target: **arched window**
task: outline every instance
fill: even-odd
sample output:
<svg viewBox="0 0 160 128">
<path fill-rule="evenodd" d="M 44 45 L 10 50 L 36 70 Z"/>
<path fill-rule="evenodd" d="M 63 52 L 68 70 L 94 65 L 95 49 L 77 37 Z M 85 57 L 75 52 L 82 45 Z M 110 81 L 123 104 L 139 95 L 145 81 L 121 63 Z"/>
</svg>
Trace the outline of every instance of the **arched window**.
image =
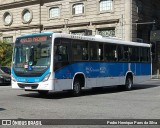
<svg viewBox="0 0 160 128">
<path fill-rule="evenodd" d="M 84 12 L 84 4 L 82 3 L 77 3 L 79 4 L 74 4 L 72 7 L 72 14 L 74 15 L 83 14 Z"/>
<path fill-rule="evenodd" d="M 49 9 L 49 18 L 55 18 L 60 16 L 60 11 L 59 7 L 53 7 Z"/>
<path fill-rule="evenodd" d="M 113 0 L 100 0 L 100 12 L 105 11 L 111 11 L 113 8 Z"/>
</svg>

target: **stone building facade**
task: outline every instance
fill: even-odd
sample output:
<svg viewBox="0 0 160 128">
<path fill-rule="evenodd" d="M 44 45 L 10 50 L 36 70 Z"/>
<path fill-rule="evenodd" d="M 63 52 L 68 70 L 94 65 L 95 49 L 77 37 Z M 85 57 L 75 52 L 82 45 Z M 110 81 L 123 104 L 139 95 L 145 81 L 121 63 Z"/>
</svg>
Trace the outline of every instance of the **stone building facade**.
<svg viewBox="0 0 160 128">
<path fill-rule="evenodd" d="M 149 42 L 149 32 L 151 31 L 153 24 L 151 23 L 155 20 L 159 20 L 158 17 L 159 14 L 156 12 L 160 4 L 159 0 L 98 0 L 39 0 L 0 0 L 0 28 L 1 38 L 10 42 L 14 42 L 16 37 L 23 34 L 41 32 L 45 31 L 62 32 L 78 34 L 84 35 L 85 34 L 89 34 L 94 35 L 99 34 L 103 36 L 114 36 L 120 38 L 124 40 L 138 41 L 142 41 Z M 147 24 L 140 24 L 145 23 Z"/>
<path fill-rule="evenodd" d="M 14 42 L 17 36 L 24 35 L 24 34 L 41 32 L 46 31 L 69 33 L 84 35 L 94 35 L 111 36 L 119 38 L 125 40 L 143 42 L 150 43 L 150 31 L 160 29 L 159 25 L 160 17 L 159 9 L 160 1 L 158 0 L 0 0 L 0 39 L 5 40 L 9 42 Z M 156 71 L 156 69 L 160 69 L 159 63 L 157 59 L 155 59 L 155 63 L 153 63 L 154 71 Z M 158 56 L 155 51 L 155 55 L 153 56 Z M 159 49 L 154 50 L 156 51 L 160 51 Z"/>
</svg>

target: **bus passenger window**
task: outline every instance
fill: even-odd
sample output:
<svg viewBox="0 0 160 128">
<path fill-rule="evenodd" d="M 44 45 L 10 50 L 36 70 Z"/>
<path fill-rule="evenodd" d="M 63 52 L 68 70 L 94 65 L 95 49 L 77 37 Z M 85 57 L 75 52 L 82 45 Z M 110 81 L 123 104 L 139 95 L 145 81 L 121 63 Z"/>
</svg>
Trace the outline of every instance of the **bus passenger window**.
<svg viewBox="0 0 160 128">
<path fill-rule="evenodd" d="M 74 40 L 76 41 L 73 41 L 72 45 L 72 49 L 73 53 L 72 51 L 72 57 L 74 61 L 88 60 L 88 43 L 87 42 L 83 42 L 79 40 Z"/>
<path fill-rule="evenodd" d="M 125 62 L 129 61 L 129 55 L 128 46 L 120 45 L 118 48 L 118 60 L 124 62 Z"/>
<path fill-rule="evenodd" d="M 139 62 L 139 47 L 130 47 L 129 49 L 129 53 L 130 61 L 133 62 Z M 136 53 L 136 54 L 135 55 L 135 53 Z"/>
<path fill-rule="evenodd" d="M 124 51 L 123 55 L 124 61 L 128 61 L 129 59 L 129 55 L 128 46 L 124 46 L 124 50 L 123 53 Z"/>
<path fill-rule="evenodd" d="M 83 53 L 82 60 L 88 60 L 88 48 L 83 48 L 83 52 L 82 55 Z"/>
<path fill-rule="evenodd" d="M 68 46 L 64 46 L 60 45 L 55 48 L 56 49 L 55 54 L 55 61 L 67 61 L 68 60 L 67 47 Z"/>
<path fill-rule="evenodd" d="M 99 45 L 98 54 L 98 60 L 102 61 L 104 59 L 103 56 L 103 44 L 101 44 Z"/>
<path fill-rule="evenodd" d="M 104 59 L 105 61 L 109 61 L 114 62 L 112 61 L 117 61 L 118 56 L 117 47 L 116 45 L 112 44 L 106 44 L 104 47 Z"/>
<path fill-rule="evenodd" d="M 149 62 L 150 60 L 149 55 L 150 57 L 150 53 L 149 49 L 145 48 L 141 48 L 140 61 L 143 62 Z"/>
<path fill-rule="evenodd" d="M 60 61 L 64 61 L 64 62 L 68 61 L 69 57 L 68 59 L 68 53 L 69 41 L 67 40 L 60 39 L 62 40 L 58 39 L 57 39 L 55 40 L 54 53 L 54 61 L 56 62 Z"/>
<path fill-rule="evenodd" d="M 97 45 L 96 42 L 91 42 L 90 45 L 90 59 L 93 60 L 100 60 L 98 58 L 98 54 L 99 50 Z M 91 45 L 91 43 L 92 43 L 92 44 Z"/>
</svg>

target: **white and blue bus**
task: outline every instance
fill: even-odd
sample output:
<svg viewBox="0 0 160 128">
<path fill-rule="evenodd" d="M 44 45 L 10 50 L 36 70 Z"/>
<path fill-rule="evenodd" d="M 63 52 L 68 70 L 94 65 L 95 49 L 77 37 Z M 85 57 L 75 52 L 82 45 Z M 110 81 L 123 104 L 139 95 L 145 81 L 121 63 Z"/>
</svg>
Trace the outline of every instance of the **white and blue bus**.
<svg viewBox="0 0 160 128">
<path fill-rule="evenodd" d="M 31 34 L 17 37 L 14 48 L 12 68 L 12 88 L 28 90 L 29 91 L 37 91 L 41 94 L 46 94 L 50 91 L 56 92 L 61 91 L 72 90 L 74 95 L 79 95 L 81 89 L 85 89 L 97 87 L 103 87 L 107 86 L 118 85 L 127 90 L 131 90 L 133 83 L 137 83 L 145 81 L 149 79 L 151 74 L 151 69 L 150 44 L 123 41 L 119 39 L 111 38 L 105 38 L 98 36 L 82 36 L 60 33 L 45 32 L 45 33 Z"/>
</svg>

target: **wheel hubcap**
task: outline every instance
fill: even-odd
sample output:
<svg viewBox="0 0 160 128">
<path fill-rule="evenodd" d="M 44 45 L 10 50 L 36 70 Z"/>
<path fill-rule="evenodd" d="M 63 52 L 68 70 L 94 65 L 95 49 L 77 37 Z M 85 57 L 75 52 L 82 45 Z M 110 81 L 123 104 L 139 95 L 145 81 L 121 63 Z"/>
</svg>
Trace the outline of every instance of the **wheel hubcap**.
<svg viewBox="0 0 160 128">
<path fill-rule="evenodd" d="M 129 79 L 128 78 L 127 84 L 128 88 L 131 88 L 132 84 L 131 80 Z"/>
<path fill-rule="evenodd" d="M 76 83 L 74 87 L 75 92 L 78 93 L 79 93 L 80 90 L 78 89 L 80 88 L 79 83 Z"/>
</svg>

